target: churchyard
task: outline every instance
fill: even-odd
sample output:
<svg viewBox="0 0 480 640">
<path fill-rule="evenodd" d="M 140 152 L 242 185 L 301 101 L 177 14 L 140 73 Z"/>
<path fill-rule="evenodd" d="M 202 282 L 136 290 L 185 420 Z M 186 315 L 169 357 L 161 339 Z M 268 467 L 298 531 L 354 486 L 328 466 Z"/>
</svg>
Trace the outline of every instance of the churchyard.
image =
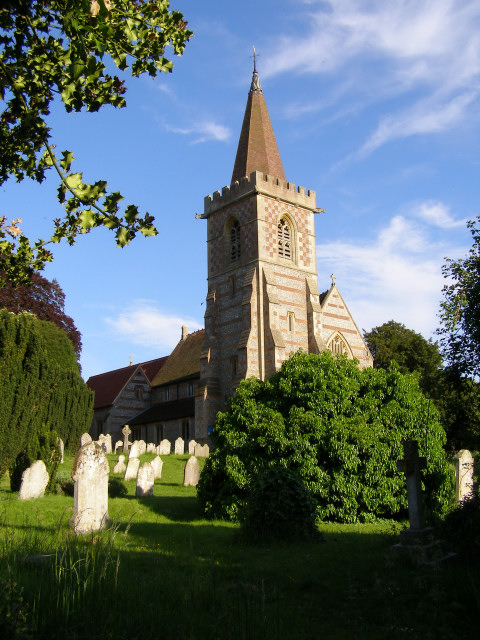
<svg viewBox="0 0 480 640">
<path fill-rule="evenodd" d="M 109 529 L 76 536 L 69 525 L 74 505 L 72 496 L 50 493 L 41 498 L 23 501 L 9 489 L 8 478 L 0 480 L 0 538 L 1 558 L 0 621 L 3 638 L 152 638 L 299 639 L 461 638 L 476 637 L 480 616 L 480 569 L 463 556 L 425 566 L 418 566 L 391 551 L 404 524 L 391 521 L 352 525 L 320 524 L 320 540 L 313 542 L 274 543 L 255 546 L 243 538 L 237 524 L 205 520 L 197 502 L 195 486 L 184 486 L 184 469 L 189 455 L 164 455 L 161 477 L 154 480 L 153 495 L 139 498 L 135 479 L 123 481 L 124 472 L 115 476 L 113 470 L 119 459 L 118 453 L 105 455 L 118 497 L 108 498 Z M 66 454 L 57 477 L 66 480 L 71 472 L 74 458 Z M 153 452 L 140 455 L 140 466 L 156 458 Z"/>
</svg>

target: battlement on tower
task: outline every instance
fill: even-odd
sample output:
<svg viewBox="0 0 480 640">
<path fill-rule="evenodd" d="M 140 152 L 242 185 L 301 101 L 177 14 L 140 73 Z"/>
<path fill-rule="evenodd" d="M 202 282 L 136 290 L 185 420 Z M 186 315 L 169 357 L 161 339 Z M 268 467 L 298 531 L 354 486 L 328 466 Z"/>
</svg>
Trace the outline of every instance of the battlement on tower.
<svg viewBox="0 0 480 640">
<path fill-rule="evenodd" d="M 281 199 L 304 208 L 311 210 L 316 211 L 316 192 L 311 190 L 306 190 L 301 186 L 296 187 L 294 184 L 261 172 L 256 171 L 236 182 L 234 182 L 229 186 L 223 187 L 221 192 L 217 191 L 210 195 L 204 197 L 204 212 L 203 216 L 207 216 L 213 212 L 252 193 L 260 193 Z"/>
</svg>

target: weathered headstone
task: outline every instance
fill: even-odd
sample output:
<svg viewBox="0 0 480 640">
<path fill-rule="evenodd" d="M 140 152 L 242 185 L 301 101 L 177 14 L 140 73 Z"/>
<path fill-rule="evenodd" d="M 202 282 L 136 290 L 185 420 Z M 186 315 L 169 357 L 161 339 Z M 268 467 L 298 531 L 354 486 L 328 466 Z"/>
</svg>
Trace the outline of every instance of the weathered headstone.
<svg viewBox="0 0 480 640">
<path fill-rule="evenodd" d="M 163 440 L 162 440 L 159 446 L 159 450 L 158 451 L 160 455 L 169 455 L 171 451 L 171 444 L 169 440 L 165 439 Z"/>
<path fill-rule="evenodd" d="M 198 460 L 195 456 L 191 456 L 186 463 L 184 471 L 184 486 L 197 486 L 199 480 L 200 472 L 200 468 Z"/>
<path fill-rule="evenodd" d="M 43 460 L 37 460 L 22 473 L 21 484 L 18 496 L 20 500 L 25 500 L 42 497 L 44 493 L 49 480 L 49 475 Z"/>
<path fill-rule="evenodd" d="M 116 454 L 118 449 L 122 447 L 123 447 L 123 441 L 121 440 L 117 440 L 117 442 L 115 444 L 114 453 Z"/>
<path fill-rule="evenodd" d="M 81 447 L 75 459 L 72 470 L 72 478 L 74 482 L 74 512 L 69 524 L 76 534 L 84 534 L 102 529 L 109 525 L 110 519 L 108 513 L 108 485 L 109 465 L 102 448 L 93 442 Z"/>
<path fill-rule="evenodd" d="M 81 436 L 80 441 L 80 445 L 81 447 L 87 444 L 88 444 L 92 443 L 92 439 L 89 433 L 83 433 Z"/>
<path fill-rule="evenodd" d="M 209 455 L 209 448 L 208 444 L 202 445 L 197 443 L 195 446 L 194 451 L 194 455 L 197 457 L 208 457 Z"/>
<path fill-rule="evenodd" d="M 139 468 L 137 476 L 136 493 L 136 497 L 146 497 L 153 496 L 153 490 L 154 486 L 155 474 L 154 468 L 150 462 L 146 462 Z"/>
<path fill-rule="evenodd" d="M 456 454 L 455 459 L 456 489 L 455 495 L 457 504 L 472 497 L 473 493 L 473 485 L 474 459 L 469 450 L 463 449 Z"/>
<path fill-rule="evenodd" d="M 134 458 L 138 458 L 140 455 L 140 447 L 138 441 L 134 441 L 131 446 L 130 449 L 129 455 L 129 459 Z"/>
<path fill-rule="evenodd" d="M 110 454 L 112 453 L 112 446 L 111 435 L 109 434 L 103 435 L 105 434 L 100 434 L 98 441 L 99 445 L 104 449 L 105 453 Z"/>
<path fill-rule="evenodd" d="M 125 460 L 125 455 L 120 454 L 119 457 L 117 464 L 114 466 L 113 473 L 117 474 L 121 474 L 125 473 L 126 469 Z"/>
<path fill-rule="evenodd" d="M 135 458 L 129 458 L 124 478 L 125 482 L 136 478 L 138 470 L 140 463 L 139 458 L 133 457 Z"/>
<path fill-rule="evenodd" d="M 144 440 L 139 440 L 138 443 L 140 455 L 142 455 L 146 453 L 146 444 Z"/>
<path fill-rule="evenodd" d="M 197 442 L 193 439 L 189 441 L 188 447 L 188 451 L 189 455 L 194 455 L 195 446 L 197 445 Z"/>
<path fill-rule="evenodd" d="M 62 439 L 58 437 L 57 442 L 58 446 L 60 455 L 60 463 L 61 465 L 64 461 L 64 443 Z"/>
<path fill-rule="evenodd" d="M 178 437 L 175 441 L 175 447 L 174 452 L 175 450 L 175 455 L 183 455 L 184 453 L 185 448 L 184 441 L 181 437 Z"/>
<path fill-rule="evenodd" d="M 163 462 L 159 456 L 158 455 L 149 463 L 153 466 L 155 474 L 155 479 L 160 479 L 162 474 Z"/>
<path fill-rule="evenodd" d="M 125 425 L 122 429 L 122 433 L 124 437 L 123 444 L 123 451 L 124 453 L 128 453 L 129 440 L 128 438 L 131 433 L 131 430 L 128 425 Z"/>
<path fill-rule="evenodd" d="M 156 454 L 157 447 L 156 446 L 154 443 L 148 443 L 147 446 L 147 450 L 146 448 L 147 453 L 151 453 Z"/>
</svg>

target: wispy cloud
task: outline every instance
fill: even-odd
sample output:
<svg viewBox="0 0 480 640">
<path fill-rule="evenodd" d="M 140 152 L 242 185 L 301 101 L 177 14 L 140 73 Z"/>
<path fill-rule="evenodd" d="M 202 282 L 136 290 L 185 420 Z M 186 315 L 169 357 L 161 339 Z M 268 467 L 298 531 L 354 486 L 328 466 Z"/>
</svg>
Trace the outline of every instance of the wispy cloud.
<svg viewBox="0 0 480 640">
<path fill-rule="evenodd" d="M 182 135 L 191 136 L 192 138 L 192 144 L 196 144 L 211 141 L 227 142 L 231 136 L 231 130 L 226 126 L 210 121 L 204 121 L 190 127 L 178 127 L 170 125 L 165 125 L 165 128 L 170 132 Z"/>
<path fill-rule="evenodd" d="M 198 330 L 203 327 L 198 321 L 190 317 L 182 317 L 166 313 L 157 307 L 154 302 L 147 300 L 138 300 L 117 315 L 104 318 L 104 322 L 110 327 L 117 339 L 128 339 L 131 343 L 154 348 L 157 347 L 161 350 L 169 351 L 180 341 L 182 325 L 187 325 L 190 331 Z"/>
<path fill-rule="evenodd" d="M 356 241 L 342 240 L 317 245 L 317 258 L 321 284 L 327 273 L 335 272 L 338 285 L 360 327 L 367 330 L 391 319 L 398 321 L 428 337 L 432 334 L 438 325 L 437 316 L 444 281 L 441 271 L 446 255 L 454 257 L 465 254 L 465 248 L 450 238 L 444 231 L 440 238 L 432 232 L 432 226 L 446 230 L 462 225 L 464 221 L 455 220 L 443 203 L 427 202 L 412 206 L 410 213 L 392 217 L 370 242 L 361 244 Z"/>
</svg>

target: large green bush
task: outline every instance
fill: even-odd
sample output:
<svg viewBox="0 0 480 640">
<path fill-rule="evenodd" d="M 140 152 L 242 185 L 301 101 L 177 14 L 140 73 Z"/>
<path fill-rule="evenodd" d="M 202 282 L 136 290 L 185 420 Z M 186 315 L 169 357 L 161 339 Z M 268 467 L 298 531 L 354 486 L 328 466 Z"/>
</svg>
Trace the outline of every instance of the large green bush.
<svg viewBox="0 0 480 640">
<path fill-rule="evenodd" d="M 89 429 L 92 413 L 93 395 L 81 378 L 73 346 L 63 331 L 49 322 L 37 320 L 35 316 L 28 313 L 14 314 L 0 309 L 0 478 L 9 467 L 18 475 L 30 459 L 39 459 L 47 455 L 46 465 L 50 463 L 49 455 L 44 452 L 51 449 L 51 442 L 60 436 L 67 447 L 78 441 L 80 434 Z"/>
<path fill-rule="evenodd" d="M 419 440 L 420 454 L 427 456 L 427 468 L 424 474 L 425 499 L 428 514 L 440 515 L 450 507 L 452 480 L 443 447 L 445 436 L 436 409 L 420 392 L 416 376 L 400 374 L 396 369 L 359 369 L 355 362 L 342 357 L 336 359 L 328 352 L 311 356 L 300 351 L 285 362 L 279 372 L 264 382 L 251 378 L 241 382 L 226 411 L 218 415 L 213 436 L 216 448 L 207 461 L 198 485 L 198 494 L 207 516 L 237 520 L 247 507 L 251 493 L 260 474 L 279 467 L 289 469 L 299 476 L 317 505 L 317 515 L 320 519 L 347 522 L 366 521 L 406 513 L 407 502 L 404 475 L 397 472 L 396 462 L 403 457 L 402 439 Z"/>
</svg>

